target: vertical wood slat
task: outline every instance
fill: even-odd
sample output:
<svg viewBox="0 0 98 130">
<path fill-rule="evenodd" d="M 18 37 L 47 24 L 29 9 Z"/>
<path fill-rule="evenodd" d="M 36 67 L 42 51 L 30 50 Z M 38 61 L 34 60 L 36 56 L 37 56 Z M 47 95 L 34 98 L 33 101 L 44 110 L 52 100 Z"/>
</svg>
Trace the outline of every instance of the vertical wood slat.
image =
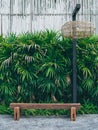
<svg viewBox="0 0 98 130">
<path fill-rule="evenodd" d="M 30 32 L 32 32 L 32 25 L 33 13 L 33 5 L 32 0 L 30 0 Z"/>
<path fill-rule="evenodd" d="M 2 13 L 1 16 L 1 34 L 0 35 L 3 35 L 3 30 L 2 29 L 3 25 L 2 18 Z"/>
<path fill-rule="evenodd" d="M 11 25 L 12 27 L 11 23 L 12 17 L 11 19 L 12 7 L 12 0 L 10 0 L 10 10 L 9 21 L 10 19 L 9 24 L 9 33 L 11 33 Z"/>
<path fill-rule="evenodd" d="M 95 27 L 96 15 L 94 14 L 96 14 L 95 10 L 96 12 L 95 6 L 96 8 L 96 1 L 94 0 L 93 3 L 94 1 L 93 5 L 94 11 L 93 9 L 93 14 L 94 20 L 93 18 L 94 24 Z"/>
</svg>

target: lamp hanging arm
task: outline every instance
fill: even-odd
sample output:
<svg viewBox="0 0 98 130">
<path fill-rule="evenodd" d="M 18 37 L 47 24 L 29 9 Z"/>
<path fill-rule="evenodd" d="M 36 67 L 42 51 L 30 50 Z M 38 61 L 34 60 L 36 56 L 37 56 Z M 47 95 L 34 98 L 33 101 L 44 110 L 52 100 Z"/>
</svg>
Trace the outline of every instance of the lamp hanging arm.
<svg viewBox="0 0 98 130">
<path fill-rule="evenodd" d="M 81 7 L 80 4 L 76 4 L 76 6 L 74 10 L 73 11 L 72 16 L 72 20 L 75 21 L 76 20 L 76 16 Z"/>
</svg>

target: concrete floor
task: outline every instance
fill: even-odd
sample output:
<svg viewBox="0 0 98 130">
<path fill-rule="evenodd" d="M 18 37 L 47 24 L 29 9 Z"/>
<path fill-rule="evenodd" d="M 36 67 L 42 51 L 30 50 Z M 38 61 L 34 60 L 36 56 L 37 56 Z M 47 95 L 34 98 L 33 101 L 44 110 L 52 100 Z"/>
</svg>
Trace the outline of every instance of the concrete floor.
<svg viewBox="0 0 98 130">
<path fill-rule="evenodd" d="M 22 118 L 18 121 L 14 121 L 13 116 L 9 115 L 0 115 L 0 130 L 98 130 L 98 114 L 92 114 L 90 115 L 77 115 L 77 119 L 76 122 L 70 121 L 70 118 L 62 116 L 63 117 L 56 117 L 54 116 L 46 117 L 40 116 L 42 117 L 20 117 Z"/>
</svg>

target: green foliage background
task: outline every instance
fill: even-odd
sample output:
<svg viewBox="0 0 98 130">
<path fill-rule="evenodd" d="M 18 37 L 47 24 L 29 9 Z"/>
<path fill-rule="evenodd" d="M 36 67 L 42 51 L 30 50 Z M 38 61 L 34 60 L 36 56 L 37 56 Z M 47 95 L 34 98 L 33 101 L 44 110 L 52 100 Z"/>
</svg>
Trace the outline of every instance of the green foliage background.
<svg viewBox="0 0 98 130">
<path fill-rule="evenodd" d="M 47 30 L 39 33 L 27 33 L 16 36 L 15 34 L 11 34 L 5 38 L 1 36 L 0 39 L 0 105 L 8 105 L 12 102 L 72 102 L 72 43 L 71 39 L 67 39 L 63 37 L 60 33 L 52 31 Z M 78 100 L 81 104 L 85 104 L 85 100 L 91 104 L 98 105 L 98 36 L 94 36 L 89 38 L 77 40 L 77 78 L 78 96 Z"/>
</svg>

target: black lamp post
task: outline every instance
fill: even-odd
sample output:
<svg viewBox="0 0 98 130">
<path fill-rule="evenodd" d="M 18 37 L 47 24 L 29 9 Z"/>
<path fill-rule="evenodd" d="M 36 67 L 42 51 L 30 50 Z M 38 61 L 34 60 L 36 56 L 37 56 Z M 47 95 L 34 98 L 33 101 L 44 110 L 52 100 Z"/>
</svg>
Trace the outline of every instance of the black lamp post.
<svg viewBox="0 0 98 130">
<path fill-rule="evenodd" d="M 73 99 L 73 103 L 76 103 L 77 101 L 77 76 L 76 61 L 76 50 L 77 38 L 83 38 L 91 36 L 94 34 L 95 29 L 91 22 L 83 21 L 78 21 L 76 20 L 76 16 L 78 12 L 80 9 L 80 4 L 76 4 L 76 6 L 74 10 L 73 9 L 72 17 L 72 21 L 67 22 L 62 26 L 61 31 L 64 37 L 68 38 L 72 38 L 73 39 L 72 42 L 72 57 L 73 55 L 72 62 L 72 72 L 73 70 L 72 77 L 72 91 Z"/>
<path fill-rule="evenodd" d="M 77 41 L 76 38 L 73 38 L 73 42 L 72 49 L 73 55 L 72 66 L 73 70 L 72 68 L 73 74 L 72 78 L 73 82 L 72 84 L 73 94 L 73 103 L 76 103 L 77 101 L 77 75 L 76 62 L 76 45 Z M 76 21 L 76 16 L 80 8 L 80 4 L 76 4 L 76 6 L 72 14 L 72 21 Z"/>
</svg>

